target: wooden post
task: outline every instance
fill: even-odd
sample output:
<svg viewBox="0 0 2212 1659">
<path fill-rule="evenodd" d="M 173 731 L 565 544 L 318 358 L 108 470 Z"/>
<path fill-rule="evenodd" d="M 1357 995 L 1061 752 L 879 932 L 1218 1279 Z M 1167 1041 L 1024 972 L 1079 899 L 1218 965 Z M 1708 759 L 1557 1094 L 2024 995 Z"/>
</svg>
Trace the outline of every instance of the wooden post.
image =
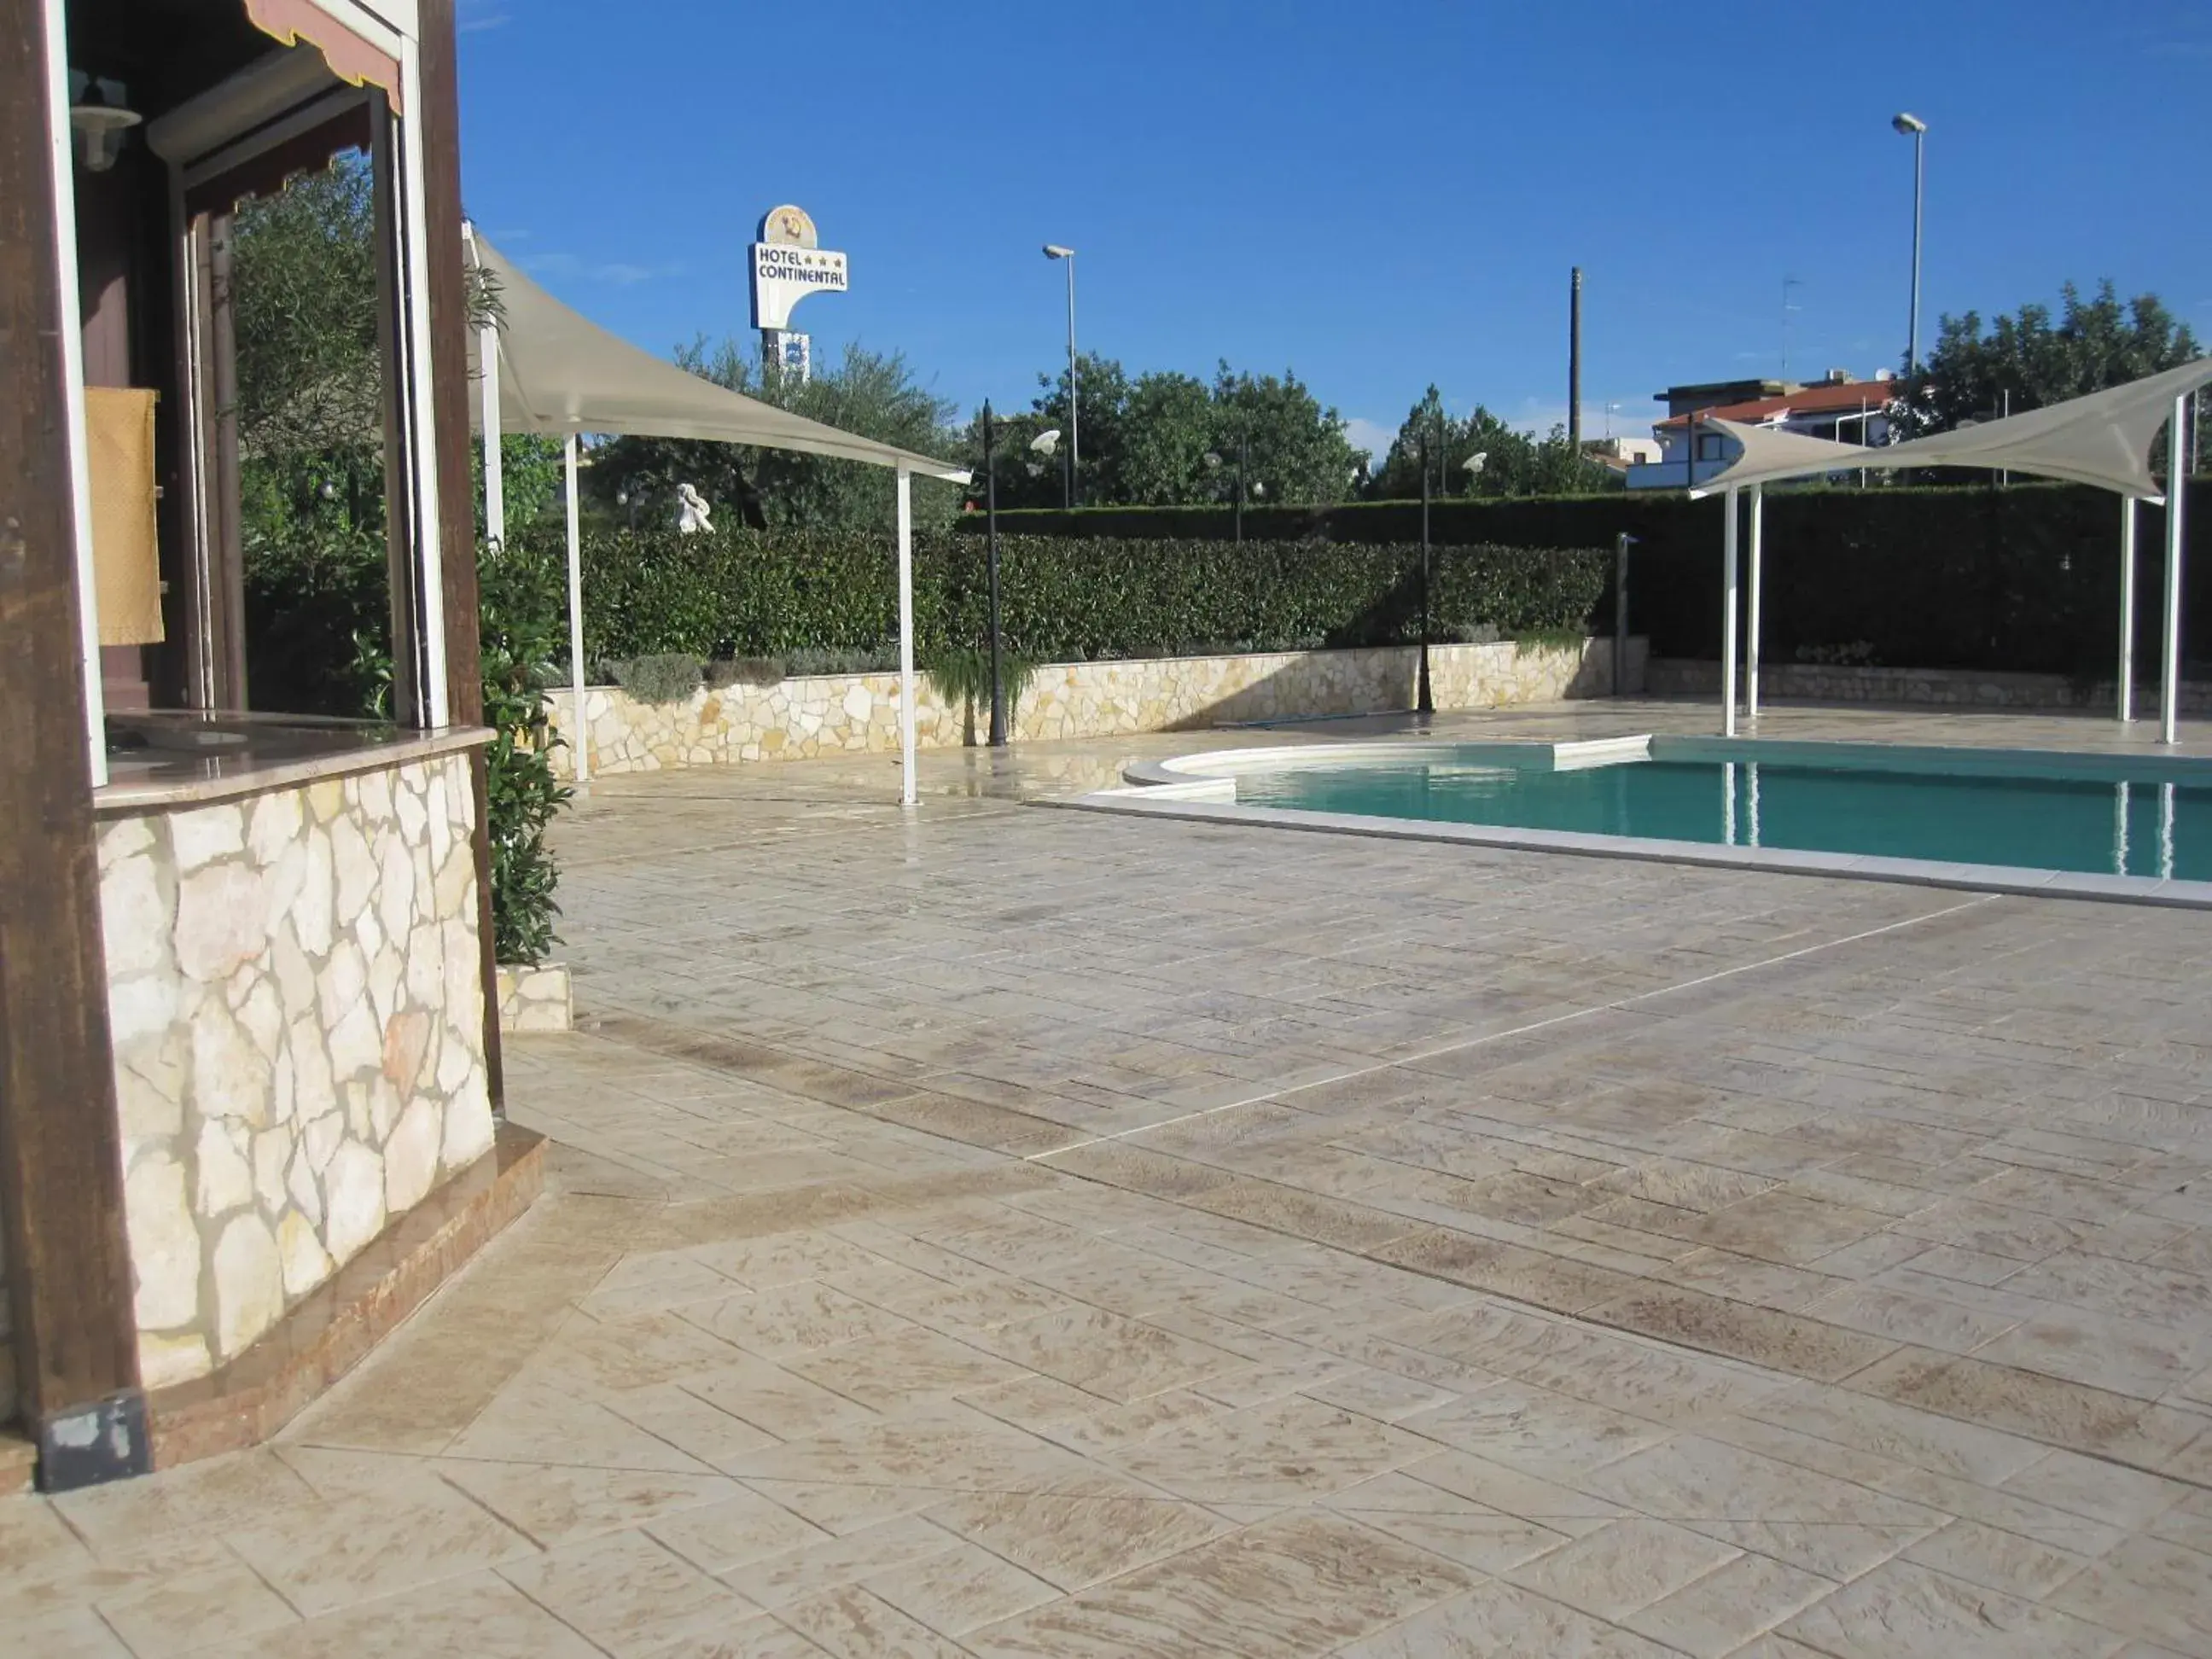
<svg viewBox="0 0 2212 1659">
<path fill-rule="evenodd" d="M 455 725 L 476 725 L 483 720 L 478 586 L 466 352 L 470 324 L 463 228 L 453 0 L 422 0 L 419 13 L 420 77 L 423 104 L 418 116 L 425 174 L 435 447 L 450 712 Z M 488 1084 L 495 1110 L 503 1105 L 503 1079 L 492 915 L 486 764 L 481 749 L 471 755 Z M 486 442 L 496 446 L 500 434 L 488 431 Z"/>
<path fill-rule="evenodd" d="M 40 1452 L 40 1482 L 55 1490 L 144 1471 L 148 1465 L 107 1006 L 82 664 L 61 340 L 66 316 L 58 277 L 46 12 L 40 0 L 0 0 L 0 706 L 26 712 L 0 749 L 0 1192 L 20 1412 Z"/>
</svg>

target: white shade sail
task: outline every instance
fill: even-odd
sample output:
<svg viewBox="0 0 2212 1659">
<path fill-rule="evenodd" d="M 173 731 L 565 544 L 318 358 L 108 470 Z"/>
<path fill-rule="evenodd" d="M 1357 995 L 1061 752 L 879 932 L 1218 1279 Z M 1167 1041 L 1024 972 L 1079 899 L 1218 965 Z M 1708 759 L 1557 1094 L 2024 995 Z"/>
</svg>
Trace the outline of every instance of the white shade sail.
<svg viewBox="0 0 2212 1659">
<path fill-rule="evenodd" d="M 470 368 L 482 391 L 471 420 L 480 434 L 494 421 L 502 430 L 564 438 L 571 695 L 575 727 L 571 742 L 579 787 L 590 778 L 591 745 L 585 665 L 578 438 L 586 433 L 723 441 L 853 460 L 894 470 L 896 507 L 902 803 L 918 801 L 912 596 L 911 477 L 915 473 L 965 484 L 971 474 L 945 462 L 842 431 L 723 387 L 636 348 L 560 303 L 498 254 L 471 226 L 465 226 L 465 245 L 499 291 L 498 322 L 471 330 Z M 497 442 L 485 442 L 486 526 L 495 542 L 504 538 L 503 491 Z"/>
<path fill-rule="evenodd" d="M 1778 427 L 1749 424 L 1704 415 L 1693 420 L 1694 431 L 1720 430 L 1741 446 L 1739 459 L 1691 492 L 1693 500 L 1714 492 L 1781 479 L 1811 477 L 1874 465 L 1869 458 L 1891 453 L 1794 432 Z"/>
<path fill-rule="evenodd" d="M 1951 465 L 2004 470 L 2092 485 L 2137 499 L 2162 500 L 2162 491 L 2151 475 L 2149 459 L 2153 440 L 2172 416 L 2174 401 L 2212 383 L 2212 359 L 2199 359 L 2167 371 L 2034 410 L 1896 445 L 1884 451 L 1881 465 L 1889 468 Z"/>
<path fill-rule="evenodd" d="M 2150 470 L 2150 450 L 2156 434 L 2172 416 L 2174 401 L 2212 384 L 2212 358 L 2203 358 L 2142 379 L 2037 410 L 1888 447 L 1866 448 L 1715 419 L 1703 423 L 1724 429 L 1745 446 L 1741 458 L 1692 493 L 1699 495 L 1760 483 L 1855 468 L 1886 470 L 1944 466 L 1999 470 L 2091 485 L 2136 499 L 2160 501 L 2163 495 Z"/>
<path fill-rule="evenodd" d="M 561 435 L 598 434 L 702 440 L 830 456 L 965 483 L 969 471 L 943 461 L 841 430 L 723 387 L 629 343 L 562 304 L 510 264 L 477 233 L 472 237 L 477 262 L 498 289 L 499 309 L 497 375 L 501 425 L 505 431 Z"/>
</svg>

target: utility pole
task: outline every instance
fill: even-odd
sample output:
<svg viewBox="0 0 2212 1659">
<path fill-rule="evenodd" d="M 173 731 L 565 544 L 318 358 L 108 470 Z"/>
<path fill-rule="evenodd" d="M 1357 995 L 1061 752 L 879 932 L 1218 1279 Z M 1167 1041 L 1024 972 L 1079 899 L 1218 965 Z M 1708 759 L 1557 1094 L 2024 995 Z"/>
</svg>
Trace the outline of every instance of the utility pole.
<svg viewBox="0 0 2212 1659">
<path fill-rule="evenodd" d="M 1578 265 L 1571 268 L 1571 287 L 1570 367 L 1568 431 L 1571 445 L 1578 456 L 1581 447 L 1582 317 L 1583 270 Z"/>
</svg>

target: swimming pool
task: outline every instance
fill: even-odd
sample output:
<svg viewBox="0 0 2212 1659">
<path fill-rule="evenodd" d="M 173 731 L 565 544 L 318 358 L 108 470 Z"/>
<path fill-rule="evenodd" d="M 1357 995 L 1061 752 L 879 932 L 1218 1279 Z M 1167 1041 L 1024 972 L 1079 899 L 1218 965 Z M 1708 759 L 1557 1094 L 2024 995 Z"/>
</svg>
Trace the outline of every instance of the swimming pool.
<svg viewBox="0 0 2212 1659">
<path fill-rule="evenodd" d="M 1429 838 L 1822 871 L 1964 885 L 2212 902 L 2212 762 L 2155 757 L 1649 736 L 1578 744 L 1450 744 L 1394 741 L 1211 753 L 1131 771 L 1131 781 L 1170 787 L 1115 793 L 1207 804 L 1254 821 L 1402 834 L 1430 830 Z"/>
</svg>

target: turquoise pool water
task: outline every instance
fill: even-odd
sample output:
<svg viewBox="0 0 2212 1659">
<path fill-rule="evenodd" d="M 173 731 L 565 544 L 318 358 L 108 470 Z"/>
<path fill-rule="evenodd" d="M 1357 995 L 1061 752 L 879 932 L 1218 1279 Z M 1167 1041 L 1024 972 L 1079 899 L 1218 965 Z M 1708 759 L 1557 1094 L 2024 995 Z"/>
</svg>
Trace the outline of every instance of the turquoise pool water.
<svg viewBox="0 0 2212 1659">
<path fill-rule="evenodd" d="M 2095 873 L 2212 880 L 2212 782 L 1883 769 L 1869 765 L 1655 758 L 1563 769 L 1431 758 L 1413 763 L 1284 769 L 1237 776 L 1237 803 L 1366 816 Z"/>
</svg>

